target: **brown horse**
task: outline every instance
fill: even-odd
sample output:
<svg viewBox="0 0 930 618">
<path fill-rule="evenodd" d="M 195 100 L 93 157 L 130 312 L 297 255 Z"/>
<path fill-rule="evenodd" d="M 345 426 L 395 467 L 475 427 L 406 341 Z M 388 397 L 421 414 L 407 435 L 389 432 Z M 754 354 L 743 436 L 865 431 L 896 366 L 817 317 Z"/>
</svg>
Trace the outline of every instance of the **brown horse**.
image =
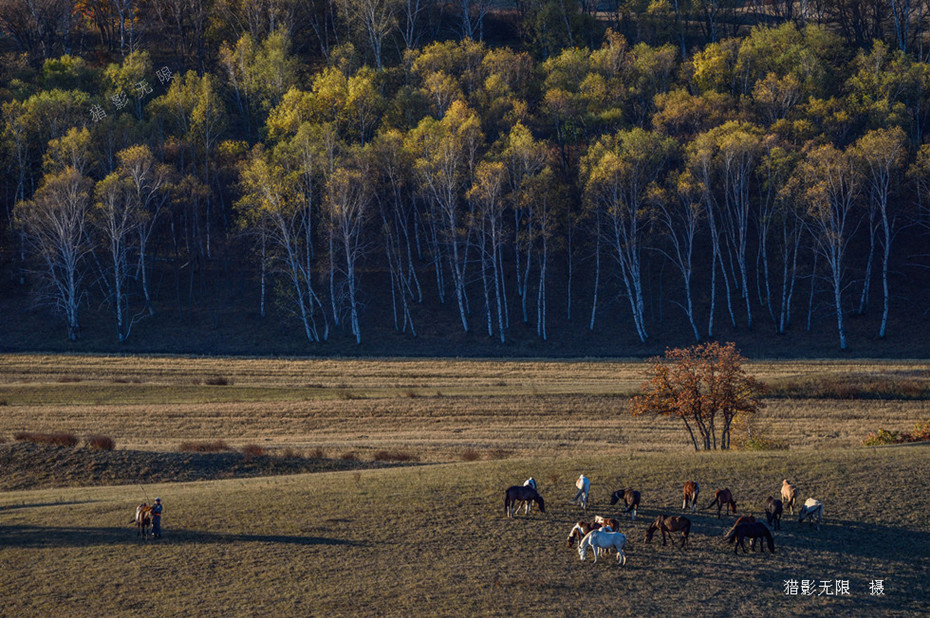
<svg viewBox="0 0 930 618">
<path fill-rule="evenodd" d="M 683 504 L 682 509 L 685 510 L 690 506 L 693 514 L 696 509 L 696 501 L 700 491 L 700 487 L 698 483 L 694 481 L 687 481 L 683 487 Z"/>
<path fill-rule="evenodd" d="M 590 531 L 599 529 L 603 526 L 597 522 L 583 521 L 578 521 L 572 529 L 567 539 L 567 547 L 571 548 L 577 540 L 579 543 Z"/>
<path fill-rule="evenodd" d="M 777 500 L 770 496 L 766 501 L 766 511 L 767 523 L 774 530 L 780 530 L 780 522 L 783 512 L 783 504 L 781 500 Z"/>
<path fill-rule="evenodd" d="M 770 552 L 774 554 L 774 542 L 771 533 L 765 525 L 760 522 L 753 522 L 749 523 L 744 523 L 733 527 L 726 537 L 727 542 L 734 543 L 734 553 L 738 553 L 738 548 L 742 548 L 746 554 L 748 551 L 743 543 L 744 538 L 749 538 L 753 540 L 753 550 L 754 548 L 754 539 L 759 538 L 764 539 L 769 548 Z M 766 547 L 762 544 L 762 552 L 764 553 Z"/>
<path fill-rule="evenodd" d="M 656 530 L 662 533 L 663 546 L 667 545 L 666 538 L 666 533 L 671 538 L 673 532 L 681 532 L 682 536 L 681 547 L 684 548 L 689 539 L 689 535 L 691 526 L 691 522 L 688 518 L 681 516 L 669 516 L 662 514 L 654 521 L 646 531 L 645 542 L 649 544 Z"/>
<path fill-rule="evenodd" d="M 152 507 L 143 502 L 137 507 L 135 515 L 129 523 L 135 525 L 137 529 L 137 536 L 142 536 L 143 538 L 147 538 L 147 532 L 152 523 Z"/>
<path fill-rule="evenodd" d="M 786 479 L 783 479 L 783 484 L 781 490 L 781 497 L 784 508 L 788 509 L 793 516 L 794 509 L 797 503 L 797 488 Z"/>
<path fill-rule="evenodd" d="M 708 509 L 712 506 L 717 505 L 717 517 L 720 518 L 722 507 L 727 506 L 727 516 L 732 511 L 733 514 L 737 513 L 736 503 L 729 489 L 726 488 L 716 491 L 714 500 L 706 506 L 704 510 Z"/>
<path fill-rule="evenodd" d="M 623 499 L 627 507 L 623 512 L 631 512 L 631 521 L 635 519 L 637 510 L 640 504 L 641 496 L 640 492 L 630 489 L 623 489 L 613 492 L 609 505 L 615 505 L 619 500 Z"/>
</svg>

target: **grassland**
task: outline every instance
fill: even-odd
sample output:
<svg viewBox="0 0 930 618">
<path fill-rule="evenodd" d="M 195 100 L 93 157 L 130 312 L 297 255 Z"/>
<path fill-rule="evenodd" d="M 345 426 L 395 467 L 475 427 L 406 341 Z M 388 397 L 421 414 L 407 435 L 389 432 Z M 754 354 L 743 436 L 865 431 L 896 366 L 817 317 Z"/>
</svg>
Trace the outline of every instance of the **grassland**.
<svg viewBox="0 0 930 618">
<path fill-rule="evenodd" d="M 916 615 L 930 611 L 926 582 L 930 569 L 930 497 L 923 484 L 930 474 L 930 452 L 926 446 L 769 453 L 679 454 L 537 458 L 145 487 L 165 500 L 165 538 L 157 542 L 137 541 L 126 521 L 142 490 L 133 486 L 0 493 L 0 609 L 4 615 L 43 615 L 63 609 L 81 615 L 124 615 L 155 612 L 161 615 L 614 615 L 774 615 L 778 613 L 828 615 Z M 705 488 L 730 486 L 743 509 L 759 513 L 764 497 L 777 491 L 783 476 L 793 477 L 804 497 L 816 496 L 825 503 L 826 525 L 818 532 L 787 518 L 776 538 L 776 554 L 734 555 L 719 537 L 733 518 L 718 520 L 706 512 L 695 515 L 693 546 L 687 550 L 641 542 L 646 522 L 659 511 L 676 510 L 682 480 L 697 478 Z M 567 503 L 579 469 L 592 478 L 591 513 L 616 514 L 606 503 L 611 488 L 629 485 L 642 489 L 644 502 L 639 520 L 622 522 L 633 543 L 624 568 L 609 560 L 582 563 L 563 541 L 579 512 Z M 549 512 L 509 521 L 503 517 L 502 488 L 531 474 L 539 479 Z M 784 594 L 784 579 L 849 580 L 850 596 L 789 597 Z M 885 596 L 869 596 L 869 582 L 883 579 Z"/>
<path fill-rule="evenodd" d="M 120 447 L 171 451 L 184 441 L 223 439 L 235 446 L 253 443 L 272 448 L 323 449 L 329 457 L 352 451 L 364 456 L 382 448 L 412 449 L 425 461 L 452 461 L 477 452 L 479 459 L 509 456 L 670 451 L 688 448 L 683 427 L 674 421 L 629 417 L 625 400 L 642 382 L 642 362 L 528 362 L 439 360 L 423 361 L 349 361 L 0 355 L 0 408 L 0 439 L 19 431 L 68 431 L 81 435 L 93 433 L 112 436 Z M 791 361 L 750 364 L 750 370 L 770 385 L 773 395 L 755 425 L 799 449 L 858 445 L 864 435 L 880 426 L 903 431 L 930 417 L 930 397 L 917 397 L 930 383 L 927 363 L 894 362 Z M 887 398 L 875 397 L 875 390 L 861 390 L 862 398 L 845 398 L 860 384 L 873 385 L 878 378 L 893 386 Z M 843 398 L 830 398 L 819 386 L 832 383 Z"/>
<path fill-rule="evenodd" d="M 836 615 L 912 615 L 930 612 L 926 582 L 930 573 L 930 491 L 930 445 L 859 448 L 862 437 L 879 427 L 903 431 L 930 417 L 927 363 L 830 361 L 752 363 L 749 369 L 769 386 L 771 393 L 753 427 L 789 444 L 788 451 L 692 453 L 683 428 L 673 421 L 630 417 L 625 406 L 643 378 L 641 362 L 354 361 L 0 355 L 0 441 L 22 431 L 109 435 L 120 450 L 174 451 L 183 441 L 217 440 L 306 453 L 319 449 L 332 459 L 350 453 L 370 461 L 380 449 L 401 449 L 425 463 L 406 467 L 163 484 L 68 488 L 0 492 L 0 616 L 44 615 L 63 609 L 79 615 L 124 615 L 154 612 L 166 615 L 579 615 L 771 615 L 785 612 Z M 742 510 L 761 514 L 763 498 L 776 493 L 784 476 L 825 504 L 827 524 L 819 533 L 786 517 L 775 555 L 735 555 L 719 538 L 731 520 L 696 514 L 693 547 L 686 551 L 641 543 L 645 526 L 659 511 L 678 511 L 681 483 L 693 478 L 703 485 L 702 506 L 714 487 L 732 488 Z M 630 485 L 644 493 L 641 517 L 623 526 L 633 541 L 627 565 L 580 563 L 563 541 L 579 512 L 567 503 L 579 471 L 592 478 L 592 514 L 615 515 L 606 500 L 611 490 Z M 530 476 L 539 480 L 549 511 L 510 521 L 503 517 L 503 489 Z M 138 541 L 127 523 L 134 506 L 158 493 L 166 501 L 165 538 L 159 542 Z M 850 580 L 850 596 L 791 597 L 783 594 L 786 579 Z M 869 581 L 884 579 L 885 596 L 869 596 Z"/>
</svg>

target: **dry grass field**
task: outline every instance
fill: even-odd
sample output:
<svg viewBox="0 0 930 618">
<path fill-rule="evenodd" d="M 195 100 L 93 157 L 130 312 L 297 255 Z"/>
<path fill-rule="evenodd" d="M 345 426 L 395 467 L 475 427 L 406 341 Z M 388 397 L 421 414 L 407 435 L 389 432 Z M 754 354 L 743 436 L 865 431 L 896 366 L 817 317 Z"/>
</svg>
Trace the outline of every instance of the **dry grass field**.
<svg viewBox="0 0 930 618">
<path fill-rule="evenodd" d="M 59 488 L 0 492 L 0 616 L 32 616 L 63 610 L 80 615 L 407 615 L 772 615 L 785 612 L 824 615 L 916 615 L 930 613 L 929 444 L 860 448 L 862 437 L 879 427 L 903 431 L 930 417 L 930 370 L 926 363 L 823 361 L 753 363 L 748 369 L 768 385 L 770 394 L 754 428 L 789 445 L 789 451 L 692 453 L 684 430 L 676 421 L 630 417 L 626 401 L 642 380 L 642 362 L 358 361 L 0 355 L 0 441 L 20 431 L 110 435 L 120 450 L 175 451 L 183 442 L 224 440 L 233 447 L 254 444 L 275 451 L 316 452 L 335 459 L 349 453 L 371 461 L 379 450 L 394 449 L 417 456 L 422 464 L 390 468 L 162 484 Z M 777 494 L 784 476 L 825 504 L 826 525 L 818 532 L 786 515 L 774 554 L 735 555 L 719 538 L 733 520 L 697 512 L 692 547 L 686 550 L 641 542 L 646 525 L 660 512 L 678 512 L 682 482 L 699 480 L 703 507 L 716 487 L 731 488 L 742 510 L 761 515 L 764 497 Z M 608 560 L 582 564 L 564 539 L 580 512 L 568 503 L 580 471 L 593 480 L 590 514 L 617 515 L 606 503 L 611 490 L 632 486 L 644 494 L 639 519 L 622 525 L 632 542 L 625 568 Z M 503 489 L 530 476 L 538 480 L 549 511 L 509 520 L 503 514 Z M 157 494 L 165 500 L 164 540 L 138 541 L 127 523 L 136 504 Z M 784 580 L 849 581 L 850 595 L 785 596 Z M 881 579 L 885 596 L 869 595 L 869 582 Z"/>
<path fill-rule="evenodd" d="M 930 611 L 927 583 L 930 572 L 930 495 L 924 487 L 930 472 L 930 451 L 924 444 L 872 449 L 713 454 L 634 454 L 608 456 L 531 458 L 212 482 L 0 493 L 0 613 L 7 616 L 44 615 L 63 610 L 76 615 L 413 615 L 642 615 L 646 616 L 921 615 Z M 695 514 L 691 549 L 642 543 L 647 522 L 660 511 L 678 512 L 681 482 L 694 477 L 705 487 L 701 507 L 712 487 L 731 487 L 741 509 L 760 514 L 763 497 L 778 492 L 783 476 L 794 478 L 803 497 L 815 496 L 824 502 L 826 523 L 819 532 L 787 516 L 776 538 L 776 553 L 736 555 L 720 538 L 734 517 L 718 520 L 707 511 Z M 606 505 L 610 490 L 627 485 L 641 489 L 644 503 L 637 521 L 622 520 L 622 529 L 632 539 L 626 567 L 609 560 L 580 563 L 577 553 L 565 547 L 565 535 L 581 512 L 567 503 L 579 470 L 592 479 L 590 514 L 617 515 L 618 509 Z M 531 475 L 538 479 L 549 509 L 509 520 L 503 516 L 503 488 Z M 140 542 L 126 523 L 143 492 L 164 498 L 164 539 Z M 785 579 L 824 581 L 848 580 L 849 596 L 785 596 Z M 883 580 L 885 596 L 869 595 L 872 580 Z"/>
<path fill-rule="evenodd" d="M 352 451 L 363 457 L 382 448 L 406 448 L 426 462 L 560 454 L 606 454 L 690 449 L 683 426 L 672 420 L 630 417 L 625 399 L 642 383 L 642 362 L 482 361 L 467 360 L 371 361 L 165 358 L 10 355 L 0 357 L 0 416 L 0 438 L 8 439 L 16 431 L 68 431 L 79 435 L 102 434 L 114 438 L 119 448 L 172 450 L 187 440 L 224 440 L 234 446 L 257 443 L 268 448 L 322 449 L 331 457 Z M 749 370 L 769 384 L 774 396 L 755 422 L 757 427 L 797 449 L 853 446 L 878 426 L 904 431 L 930 415 L 930 379 L 927 363 L 815 361 L 750 363 Z M 815 390 L 816 384 L 838 384 L 846 388 L 873 383 L 880 376 L 893 395 L 860 399 L 832 399 Z"/>
</svg>

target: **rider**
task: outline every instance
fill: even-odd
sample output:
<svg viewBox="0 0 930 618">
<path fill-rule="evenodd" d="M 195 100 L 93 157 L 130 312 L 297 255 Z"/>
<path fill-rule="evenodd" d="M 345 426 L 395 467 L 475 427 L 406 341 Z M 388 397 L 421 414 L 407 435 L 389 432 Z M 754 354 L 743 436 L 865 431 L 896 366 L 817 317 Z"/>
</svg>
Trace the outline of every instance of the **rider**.
<svg viewBox="0 0 930 618">
<path fill-rule="evenodd" d="M 156 538 L 161 538 L 161 516 L 163 508 L 159 497 L 155 497 L 155 502 L 152 508 L 152 536 Z"/>
</svg>

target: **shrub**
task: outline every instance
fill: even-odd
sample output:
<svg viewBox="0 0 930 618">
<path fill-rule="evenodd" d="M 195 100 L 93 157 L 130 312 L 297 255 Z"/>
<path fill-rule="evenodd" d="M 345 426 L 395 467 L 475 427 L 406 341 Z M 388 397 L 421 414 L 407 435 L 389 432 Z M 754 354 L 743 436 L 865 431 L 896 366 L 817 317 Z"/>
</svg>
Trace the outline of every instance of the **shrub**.
<svg viewBox="0 0 930 618">
<path fill-rule="evenodd" d="M 467 449 L 462 453 L 461 458 L 463 461 L 470 462 L 478 460 L 480 458 L 480 454 L 476 450 L 472 449 Z"/>
<path fill-rule="evenodd" d="M 16 441 L 24 441 L 36 444 L 42 444 L 53 445 L 61 447 L 73 447 L 77 445 L 79 441 L 77 437 L 71 434 L 61 432 L 48 434 L 48 433 L 19 432 L 13 436 Z"/>
<path fill-rule="evenodd" d="M 393 462 L 420 462 L 420 457 L 415 454 L 397 450 L 379 450 L 374 455 L 374 461 Z"/>
<path fill-rule="evenodd" d="M 244 446 L 240 449 L 242 453 L 248 456 L 255 457 L 260 457 L 266 455 L 266 450 L 264 447 L 254 444 L 249 444 Z"/>
<path fill-rule="evenodd" d="M 885 430 L 881 428 L 875 432 L 870 432 L 862 443 L 865 446 L 873 446 L 899 443 L 905 441 L 900 433 L 901 432 Z"/>
<path fill-rule="evenodd" d="M 233 381 L 232 379 L 225 376 L 215 375 L 204 378 L 203 383 L 207 385 L 222 386 L 232 385 Z"/>
<path fill-rule="evenodd" d="M 184 442 L 177 448 L 181 452 L 190 452 L 207 453 L 227 451 L 231 450 L 229 446 L 222 440 L 218 440 L 211 442 Z"/>
<path fill-rule="evenodd" d="M 310 451 L 309 457 L 315 459 L 324 459 L 324 452 L 322 448 L 318 447 Z"/>
<path fill-rule="evenodd" d="M 347 461 L 357 461 L 358 459 L 357 454 L 352 451 L 348 451 L 340 454 L 340 459 Z"/>
<path fill-rule="evenodd" d="M 911 432 L 900 432 L 881 428 L 874 432 L 870 432 L 862 442 L 863 446 L 871 446 L 915 442 L 930 441 L 930 420 L 926 421 L 918 422 Z"/>
<path fill-rule="evenodd" d="M 115 447 L 115 443 L 113 439 L 107 436 L 95 435 L 93 436 L 88 436 L 85 440 L 86 445 L 93 450 L 102 451 L 112 451 Z"/>
</svg>

